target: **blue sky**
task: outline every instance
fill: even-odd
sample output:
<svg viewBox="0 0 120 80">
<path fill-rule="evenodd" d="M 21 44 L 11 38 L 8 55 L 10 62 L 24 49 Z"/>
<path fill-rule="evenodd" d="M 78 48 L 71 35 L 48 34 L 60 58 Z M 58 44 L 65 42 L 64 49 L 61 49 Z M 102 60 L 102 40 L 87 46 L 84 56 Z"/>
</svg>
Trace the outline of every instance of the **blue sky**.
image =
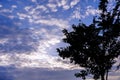
<svg viewBox="0 0 120 80">
<path fill-rule="evenodd" d="M 97 8 L 99 1 L 100 0 L 0 0 L 0 67 L 0 75 L 0 80 L 52 80 L 76 80 L 75 76 L 74 78 L 74 73 L 79 72 L 75 69 L 83 69 L 75 65 L 69 63 L 68 60 L 63 60 L 59 57 L 57 51 L 56 53 L 56 48 L 66 45 L 62 42 L 63 35 L 61 31 L 61 30 L 65 28 L 71 30 L 71 26 L 72 24 L 76 24 L 80 21 L 78 20 L 80 19 L 85 23 L 89 25 L 92 21 L 92 17 L 96 15 L 101 12 L 97 9 Z M 118 80 L 120 79 L 119 75 L 120 71 L 113 73 L 116 75 L 110 74 L 110 80 Z M 110 7 L 112 7 L 112 4 L 111 4 L 113 0 L 110 0 Z"/>
</svg>

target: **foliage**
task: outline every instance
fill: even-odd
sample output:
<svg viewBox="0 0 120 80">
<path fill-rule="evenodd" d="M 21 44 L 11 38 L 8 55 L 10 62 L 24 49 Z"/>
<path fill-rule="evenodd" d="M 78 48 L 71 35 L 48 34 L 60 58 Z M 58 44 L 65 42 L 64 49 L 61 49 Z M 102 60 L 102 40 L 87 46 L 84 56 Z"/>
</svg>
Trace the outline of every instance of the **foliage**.
<svg viewBox="0 0 120 80">
<path fill-rule="evenodd" d="M 58 52 L 60 57 L 65 58 L 69 58 L 72 64 L 73 63 L 77 64 L 81 67 L 83 67 L 86 69 L 84 70 L 83 70 L 79 73 L 75 74 L 75 76 L 80 77 L 85 80 L 85 79 L 88 74 L 92 74 L 94 79 L 102 78 L 101 79 L 101 80 L 105 80 L 105 75 L 107 80 L 108 74 L 108 73 L 111 69 L 114 63 L 115 65 L 116 61 L 115 59 L 119 57 L 120 53 L 120 1 L 118 0 L 116 0 L 116 5 L 115 5 L 113 10 L 109 11 L 107 9 L 108 0 L 100 0 L 99 8 L 101 11 L 100 16 L 94 18 L 92 24 L 88 26 L 85 24 L 81 22 L 77 25 L 72 25 L 73 31 L 69 32 L 67 31 L 69 30 L 64 29 L 63 32 L 65 36 L 65 37 L 63 40 L 64 42 L 69 44 L 69 46 L 65 47 L 57 48 L 57 52 Z"/>
</svg>

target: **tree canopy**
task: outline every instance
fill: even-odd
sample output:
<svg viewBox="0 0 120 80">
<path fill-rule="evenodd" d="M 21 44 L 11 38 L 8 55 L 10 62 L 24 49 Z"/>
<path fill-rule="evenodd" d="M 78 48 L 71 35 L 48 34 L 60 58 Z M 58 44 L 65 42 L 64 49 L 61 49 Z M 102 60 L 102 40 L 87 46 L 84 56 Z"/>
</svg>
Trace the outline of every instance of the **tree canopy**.
<svg viewBox="0 0 120 80">
<path fill-rule="evenodd" d="M 115 0 L 116 3 L 113 9 L 112 10 L 108 10 L 107 8 L 108 4 L 108 0 L 100 0 L 99 5 L 99 9 L 101 12 L 99 16 L 95 17 L 94 16 L 93 22 L 89 25 L 88 26 L 85 24 L 81 22 L 77 25 L 72 25 L 72 27 L 73 31 L 70 32 L 66 29 L 63 30 L 65 37 L 63 40 L 63 42 L 70 44 L 66 47 L 63 47 L 57 48 L 57 52 L 59 53 L 59 56 L 63 58 L 63 59 L 68 58 L 70 59 L 71 63 L 77 64 L 81 67 L 84 67 L 85 69 L 86 70 L 81 70 L 80 73 L 75 74 L 76 77 L 81 77 L 82 79 L 86 79 L 85 75 L 86 76 L 90 74 L 92 74 L 95 80 L 101 78 L 101 80 L 107 80 L 108 76 L 108 72 L 110 71 L 112 67 L 117 61 L 116 59 L 120 56 L 120 2 L 119 0 Z M 118 66 L 119 68 L 119 65 Z"/>
</svg>

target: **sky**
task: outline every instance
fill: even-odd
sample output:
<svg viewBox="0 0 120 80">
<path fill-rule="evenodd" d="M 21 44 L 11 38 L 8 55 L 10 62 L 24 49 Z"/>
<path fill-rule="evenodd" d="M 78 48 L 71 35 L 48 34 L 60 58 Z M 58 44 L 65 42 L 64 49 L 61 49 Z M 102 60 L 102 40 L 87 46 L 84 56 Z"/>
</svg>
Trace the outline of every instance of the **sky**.
<svg viewBox="0 0 120 80">
<path fill-rule="evenodd" d="M 0 0 L 0 80 L 53 80 L 77 80 L 77 78 L 75 78 L 74 73 L 79 72 L 79 70 L 84 69 L 82 68 L 77 66 L 69 63 L 69 60 L 64 60 L 58 56 L 58 52 L 57 54 L 56 49 L 57 48 L 67 45 L 62 42 L 62 39 L 64 36 L 61 31 L 65 28 L 69 30 L 71 30 L 71 25 L 74 24 L 78 24 L 79 20 L 80 20 L 86 24 L 89 25 L 92 21 L 93 16 L 95 16 L 100 13 L 100 12 L 97 7 L 99 2 L 99 0 Z M 120 71 L 111 72 L 110 75 L 110 80 L 120 80 Z M 110 7 L 111 8 L 113 4 L 112 3 L 113 0 L 110 0 L 109 8 Z M 91 80 L 90 78 L 87 80 Z"/>
</svg>

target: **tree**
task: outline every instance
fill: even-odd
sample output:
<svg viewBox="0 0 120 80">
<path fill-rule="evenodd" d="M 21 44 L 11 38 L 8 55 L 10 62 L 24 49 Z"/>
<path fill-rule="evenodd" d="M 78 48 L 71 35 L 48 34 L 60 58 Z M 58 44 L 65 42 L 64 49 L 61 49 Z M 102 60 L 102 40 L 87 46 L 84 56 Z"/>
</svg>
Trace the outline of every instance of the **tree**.
<svg viewBox="0 0 120 80">
<path fill-rule="evenodd" d="M 116 3 L 113 9 L 111 10 L 107 10 L 108 0 L 100 0 L 99 6 L 99 10 L 101 10 L 101 12 L 99 16 L 95 17 L 94 16 L 93 23 L 92 23 L 88 26 L 81 22 L 77 25 L 72 25 L 73 31 L 69 32 L 68 30 L 64 29 L 63 32 L 65 36 L 65 37 L 63 40 L 63 42 L 70 44 L 66 47 L 63 47 L 57 48 L 57 52 L 60 54 L 58 55 L 64 59 L 67 58 L 69 58 L 71 63 L 77 64 L 81 67 L 83 67 L 86 69 L 79 72 L 81 73 L 76 73 L 75 76 L 78 77 L 82 77 L 83 80 L 85 80 L 87 75 L 90 74 L 92 74 L 95 80 L 101 78 L 101 80 L 107 80 L 108 76 L 108 73 L 111 69 L 114 63 L 115 64 L 117 62 L 116 58 L 118 58 L 120 54 L 120 1 L 118 0 L 116 0 Z M 119 64 L 118 67 L 120 66 Z"/>
</svg>

